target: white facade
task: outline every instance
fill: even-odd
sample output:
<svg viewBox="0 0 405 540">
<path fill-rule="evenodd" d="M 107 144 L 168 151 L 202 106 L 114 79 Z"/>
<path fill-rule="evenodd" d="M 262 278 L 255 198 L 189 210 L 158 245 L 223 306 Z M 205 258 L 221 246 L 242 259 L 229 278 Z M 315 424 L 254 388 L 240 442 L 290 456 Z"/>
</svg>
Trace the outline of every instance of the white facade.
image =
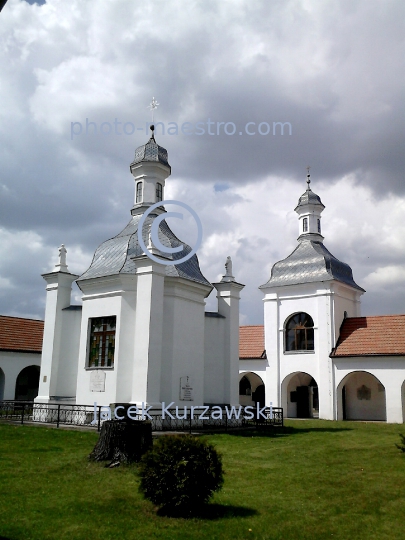
<svg viewBox="0 0 405 540">
<path fill-rule="evenodd" d="M 317 417 L 331 420 L 354 419 L 385 420 L 389 422 L 405 422 L 405 356 L 351 357 L 341 358 L 330 356 L 338 341 L 341 325 L 346 317 L 360 317 L 360 298 L 364 291 L 353 280 L 350 268 L 333 257 L 323 245 L 323 238 L 320 233 L 320 215 L 324 208 L 318 196 L 310 190 L 308 176 L 308 188 L 295 209 L 299 217 L 299 246 L 288 258 L 274 265 L 269 282 L 259 288 L 264 292 L 264 323 L 266 359 L 240 359 L 240 381 L 245 375 L 251 383 L 249 390 L 252 394 L 260 381 L 264 383 L 266 404 L 283 407 L 285 417 Z M 291 329 L 289 325 L 296 315 L 307 322 Z M 294 335 L 296 340 L 308 337 L 307 341 L 294 348 Z M 240 404 L 248 404 L 249 396 L 240 395 Z M 308 321 L 314 322 L 306 328 Z"/>
</svg>

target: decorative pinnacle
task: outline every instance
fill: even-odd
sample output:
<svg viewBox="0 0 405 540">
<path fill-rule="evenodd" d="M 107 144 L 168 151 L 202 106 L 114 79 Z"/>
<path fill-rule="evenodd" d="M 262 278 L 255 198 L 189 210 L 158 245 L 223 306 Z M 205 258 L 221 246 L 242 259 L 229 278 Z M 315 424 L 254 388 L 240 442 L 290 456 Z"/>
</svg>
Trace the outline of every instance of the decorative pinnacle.
<svg viewBox="0 0 405 540">
<path fill-rule="evenodd" d="M 306 179 L 307 185 L 307 190 L 310 190 L 310 172 L 309 172 L 310 170 L 310 166 L 307 166 L 307 181 Z"/>
<path fill-rule="evenodd" d="M 66 269 L 68 269 L 66 261 L 66 255 L 67 251 L 64 244 L 61 244 L 61 245 L 58 251 L 59 251 L 59 263 L 55 265 L 55 269 L 54 272 L 58 272 L 60 271 L 65 272 L 69 271 Z"/>
<path fill-rule="evenodd" d="M 152 138 L 155 142 L 154 134 L 154 130 L 155 128 L 154 124 L 152 124 L 150 125 L 151 135 L 151 140 Z"/>
</svg>

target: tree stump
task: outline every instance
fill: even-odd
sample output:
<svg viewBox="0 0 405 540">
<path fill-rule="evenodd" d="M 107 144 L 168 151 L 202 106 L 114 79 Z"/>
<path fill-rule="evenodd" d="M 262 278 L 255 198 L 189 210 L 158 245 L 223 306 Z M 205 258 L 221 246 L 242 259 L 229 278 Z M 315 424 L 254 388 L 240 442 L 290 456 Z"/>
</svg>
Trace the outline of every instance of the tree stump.
<svg viewBox="0 0 405 540">
<path fill-rule="evenodd" d="M 143 454 L 149 450 L 152 446 L 152 426 L 150 422 L 146 421 L 107 420 L 102 425 L 99 440 L 88 458 L 93 461 L 100 461 L 109 460 L 112 462 L 107 466 L 115 466 L 121 463 L 130 463 L 135 461 L 139 461 Z"/>
</svg>

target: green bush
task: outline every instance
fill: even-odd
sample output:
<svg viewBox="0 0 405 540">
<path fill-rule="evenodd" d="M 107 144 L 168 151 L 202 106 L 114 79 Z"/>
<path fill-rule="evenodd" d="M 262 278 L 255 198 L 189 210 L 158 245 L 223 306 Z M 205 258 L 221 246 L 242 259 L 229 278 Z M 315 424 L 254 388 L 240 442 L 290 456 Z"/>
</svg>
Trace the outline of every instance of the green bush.
<svg viewBox="0 0 405 540">
<path fill-rule="evenodd" d="M 191 436 L 163 436 L 155 442 L 153 449 L 146 453 L 140 461 L 140 490 L 143 495 L 157 506 L 168 509 L 176 509 L 195 508 L 207 502 L 213 493 L 221 488 L 223 483 L 223 475 L 221 457 L 212 445 Z"/>
<path fill-rule="evenodd" d="M 396 442 L 396 447 L 402 451 L 403 452 L 405 452 L 405 436 L 402 434 L 400 434 L 401 442 L 402 443 L 398 444 Z"/>
</svg>

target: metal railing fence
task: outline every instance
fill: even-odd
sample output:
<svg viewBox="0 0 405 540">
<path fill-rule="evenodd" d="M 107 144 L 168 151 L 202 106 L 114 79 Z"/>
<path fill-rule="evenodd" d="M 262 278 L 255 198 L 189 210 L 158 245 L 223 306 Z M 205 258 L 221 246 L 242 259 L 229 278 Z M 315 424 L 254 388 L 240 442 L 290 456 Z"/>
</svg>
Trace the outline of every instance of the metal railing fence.
<svg viewBox="0 0 405 540">
<path fill-rule="evenodd" d="M 135 420 L 147 419 L 152 422 L 152 431 L 226 431 L 239 428 L 250 428 L 263 429 L 283 426 L 283 409 L 276 407 L 261 408 L 262 414 L 257 417 L 251 418 L 252 412 L 241 406 L 237 410 L 235 415 L 235 408 L 223 406 L 183 408 L 180 415 L 177 408 L 166 409 L 163 415 L 161 409 L 153 409 L 148 411 L 150 418 L 137 414 L 131 414 L 131 418 Z M 31 401 L 13 401 L 0 401 L 0 420 L 7 420 L 21 423 L 34 422 L 59 425 L 70 425 L 91 427 L 99 431 L 103 422 L 113 416 L 110 408 L 105 406 L 78 405 L 58 403 L 50 403 L 44 404 Z"/>
</svg>

